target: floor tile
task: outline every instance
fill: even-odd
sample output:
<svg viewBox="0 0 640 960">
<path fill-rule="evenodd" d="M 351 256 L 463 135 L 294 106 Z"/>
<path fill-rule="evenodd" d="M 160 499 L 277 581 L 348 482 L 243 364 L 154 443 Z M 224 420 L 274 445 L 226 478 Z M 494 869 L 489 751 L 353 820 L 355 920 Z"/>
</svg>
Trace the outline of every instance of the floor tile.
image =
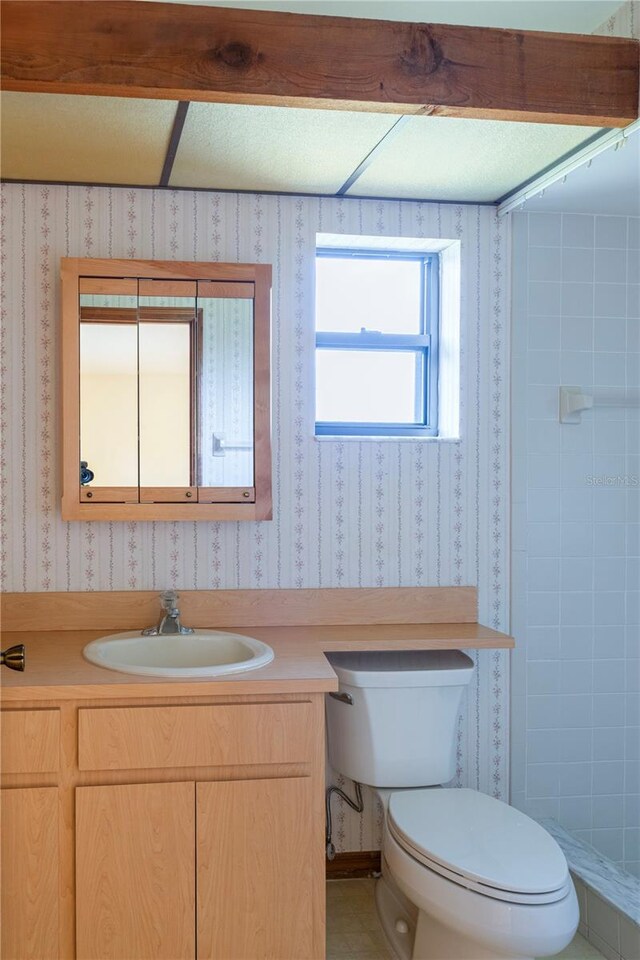
<svg viewBox="0 0 640 960">
<path fill-rule="evenodd" d="M 377 915 L 374 896 L 375 880 L 360 879 L 356 880 L 329 881 L 327 885 L 327 960 L 393 960 L 393 956 L 387 944 Z M 601 953 L 578 933 L 573 941 L 557 956 L 556 960 L 604 960 Z"/>
<path fill-rule="evenodd" d="M 603 960 L 602 955 L 599 951 L 580 934 L 576 934 L 571 943 L 559 954 L 557 954 L 555 960 Z"/>
</svg>

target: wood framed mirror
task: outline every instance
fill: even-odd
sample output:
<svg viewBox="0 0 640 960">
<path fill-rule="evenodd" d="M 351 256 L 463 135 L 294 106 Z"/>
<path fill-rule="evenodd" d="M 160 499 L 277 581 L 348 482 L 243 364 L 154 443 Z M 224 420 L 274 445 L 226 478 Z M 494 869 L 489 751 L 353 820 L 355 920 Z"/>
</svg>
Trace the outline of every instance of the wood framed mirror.
<svg viewBox="0 0 640 960">
<path fill-rule="evenodd" d="M 102 520 L 271 519 L 271 494 L 270 387 L 270 265 L 64 258 L 62 262 L 62 384 L 63 520 Z"/>
</svg>

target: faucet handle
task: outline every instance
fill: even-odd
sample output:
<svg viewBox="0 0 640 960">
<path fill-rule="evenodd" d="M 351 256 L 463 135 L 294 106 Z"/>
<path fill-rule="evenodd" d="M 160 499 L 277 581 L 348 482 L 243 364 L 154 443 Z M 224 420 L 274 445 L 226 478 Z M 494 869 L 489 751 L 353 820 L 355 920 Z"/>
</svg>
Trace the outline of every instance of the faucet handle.
<svg viewBox="0 0 640 960">
<path fill-rule="evenodd" d="M 163 608 L 168 612 L 169 612 L 175 609 L 179 595 L 176 591 L 170 590 L 165 590 L 160 595 L 160 601 Z"/>
</svg>

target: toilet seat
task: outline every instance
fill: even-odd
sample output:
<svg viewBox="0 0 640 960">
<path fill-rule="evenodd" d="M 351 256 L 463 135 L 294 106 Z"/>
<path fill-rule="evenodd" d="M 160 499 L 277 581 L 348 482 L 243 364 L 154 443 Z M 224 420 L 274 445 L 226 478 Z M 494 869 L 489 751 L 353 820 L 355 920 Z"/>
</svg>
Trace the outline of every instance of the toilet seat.
<svg viewBox="0 0 640 960">
<path fill-rule="evenodd" d="M 538 823 L 504 803 L 472 789 L 443 789 L 435 790 L 408 790 L 391 793 L 387 821 L 389 833 L 408 855 L 428 869 L 454 883 L 496 900 L 531 905 L 553 903 L 566 897 L 572 885 L 565 857 L 554 839 Z"/>
</svg>

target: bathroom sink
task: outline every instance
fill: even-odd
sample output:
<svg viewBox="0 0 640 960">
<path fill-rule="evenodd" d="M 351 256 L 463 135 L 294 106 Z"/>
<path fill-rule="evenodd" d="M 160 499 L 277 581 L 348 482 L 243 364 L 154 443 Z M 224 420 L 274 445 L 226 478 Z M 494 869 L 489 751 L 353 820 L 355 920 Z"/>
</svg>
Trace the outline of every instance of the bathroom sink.
<svg viewBox="0 0 640 960">
<path fill-rule="evenodd" d="M 266 644 L 254 638 L 227 632 L 207 630 L 199 630 L 192 634 L 143 636 L 140 631 L 116 634 L 92 641 L 83 650 L 84 657 L 91 662 L 107 669 L 130 674 L 170 678 L 199 678 L 216 677 L 260 668 L 273 660 L 274 656 L 273 650 Z"/>
</svg>

